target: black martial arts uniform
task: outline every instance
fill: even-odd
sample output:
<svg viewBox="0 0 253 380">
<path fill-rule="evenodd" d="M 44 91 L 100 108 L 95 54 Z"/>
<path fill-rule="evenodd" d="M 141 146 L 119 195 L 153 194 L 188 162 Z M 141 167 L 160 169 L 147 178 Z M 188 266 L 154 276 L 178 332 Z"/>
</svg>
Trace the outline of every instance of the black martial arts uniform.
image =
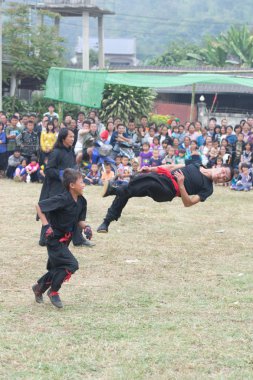
<svg viewBox="0 0 253 380">
<path fill-rule="evenodd" d="M 152 173 L 142 174 L 136 176 L 126 185 L 115 189 L 116 196 L 110 208 L 108 210 L 104 222 L 109 225 L 111 221 L 118 220 L 121 215 L 123 209 L 126 205 L 129 199 L 133 197 L 143 197 L 147 196 L 152 198 L 155 202 L 163 202 L 172 201 L 177 194 L 177 191 L 175 187 L 175 179 L 170 178 L 164 174 Z M 200 199 L 202 202 L 213 193 L 213 185 L 211 180 L 200 172 L 200 165 L 196 164 L 191 164 L 181 169 L 185 177 L 184 184 L 186 190 L 189 195 L 199 195 Z M 173 176 L 174 171 L 170 172 Z"/>
<path fill-rule="evenodd" d="M 80 221 L 85 221 L 86 215 L 87 202 L 83 196 L 79 196 L 77 202 L 73 198 L 71 194 L 67 191 L 63 193 L 39 202 L 40 207 L 42 212 L 48 215 L 54 233 L 53 237 L 49 238 L 47 242 L 48 257 L 47 268 L 48 272 L 38 280 L 41 293 L 44 293 L 50 286 L 52 292 L 57 292 L 60 288 L 63 282 L 69 278 L 78 268 L 78 262 L 69 249 L 68 246 L 71 240 L 73 231 L 76 224 Z"/>
<path fill-rule="evenodd" d="M 76 165 L 74 153 L 72 148 L 68 148 L 64 147 L 56 148 L 50 153 L 49 157 L 48 162 L 45 169 L 45 180 L 44 180 L 40 196 L 40 200 L 47 199 L 55 195 L 60 194 L 65 191 L 63 186 L 61 178 L 63 174 L 64 169 L 69 168 L 75 169 Z M 81 245 L 84 240 L 81 231 L 78 227 L 75 227 L 72 240 L 74 245 Z M 45 245 L 44 238 L 43 240 L 44 230 L 42 226 L 40 240 L 40 244 Z"/>
</svg>

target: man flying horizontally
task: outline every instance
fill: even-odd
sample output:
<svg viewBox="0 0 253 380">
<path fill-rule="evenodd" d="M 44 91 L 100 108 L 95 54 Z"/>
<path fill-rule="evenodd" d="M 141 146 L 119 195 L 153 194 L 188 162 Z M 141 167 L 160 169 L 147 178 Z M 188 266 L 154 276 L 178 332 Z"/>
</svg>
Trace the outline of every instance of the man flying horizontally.
<svg viewBox="0 0 253 380">
<path fill-rule="evenodd" d="M 191 164 L 186 166 L 180 165 L 167 165 L 156 167 L 143 167 L 140 173 L 136 176 L 126 185 L 119 187 L 115 187 L 111 181 L 107 182 L 104 187 L 103 198 L 114 194 L 115 198 L 111 206 L 108 210 L 103 222 L 97 229 L 97 233 L 107 233 L 111 222 L 120 218 L 123 209 L 126 205 L 129 199 L 135 197 L 143 197 L 148 196 L 157 202 L 163 202 L 172 201 L 176 196 L 181 197 L 183 203 L 185 207 L 190 207 L 200 202 L 204 202 L 213 192 L 213 183 L 224 183 L 230 181 L 233 175 L 233 169 L 229 166 L 224 165 L 224 167 L 208 169 L 198 164 Z"/>
</svg>

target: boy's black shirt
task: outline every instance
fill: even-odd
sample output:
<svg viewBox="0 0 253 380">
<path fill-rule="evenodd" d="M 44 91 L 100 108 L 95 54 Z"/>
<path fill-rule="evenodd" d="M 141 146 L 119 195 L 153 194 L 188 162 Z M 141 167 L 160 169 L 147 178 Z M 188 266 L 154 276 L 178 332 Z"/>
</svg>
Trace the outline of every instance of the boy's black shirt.
<svg viewBox="0 0 253 380">
<path fill-rule="evenodd" d="M 45 200 L 41 200 L 39 203 L 42 212 L 47 214 L 50 223 L 54 231 L 54 236 L 59 237 L 68 232 L 72 232 L 74 230 L 74 226 L 80 221 L 85 221 L 86 217 L 87 206 L 87 202 L 83 196 L 78 196 L 77 203 L 73 198 L 70 192 L 65 191 L 61 194 L 57 195 Z"/>
<path fill-rule="evenodd" d="M 200 169 L 201 165 L 195 164 L 190 164 L 180 169 L 183 173 L 185 177 L 184 184 L 186 190 L 189 195 L 199 195 L 200 199 L 202 202 L 206 200 L 213 192 L 213 184 L 212 180 L 211 180 L 200 172 Z M 174 172 L 176 171 L 172 171 L 172 175 Z"/>
</svg>

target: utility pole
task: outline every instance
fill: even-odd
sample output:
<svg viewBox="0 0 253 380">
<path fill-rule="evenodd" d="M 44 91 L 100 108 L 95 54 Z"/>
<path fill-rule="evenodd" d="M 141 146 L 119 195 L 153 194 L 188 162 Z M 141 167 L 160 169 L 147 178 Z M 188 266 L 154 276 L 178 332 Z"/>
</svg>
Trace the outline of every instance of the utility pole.
<svg viewBox="0 0 253 380">
<path fill-rule="evenodd" d="M 0 111 L 2 111 L 2 83 L 3 79 L 2 72 L 2 9 L 3 2 L 4 1 L 0 0 Z"/>
</svg>

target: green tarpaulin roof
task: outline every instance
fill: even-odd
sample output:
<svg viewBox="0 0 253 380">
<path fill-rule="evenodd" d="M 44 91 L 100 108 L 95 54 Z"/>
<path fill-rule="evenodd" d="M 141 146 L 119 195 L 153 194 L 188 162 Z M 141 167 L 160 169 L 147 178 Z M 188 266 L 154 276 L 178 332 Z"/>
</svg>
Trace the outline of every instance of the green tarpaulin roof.
<svg viewBox="0 0 253 380">
<path fill-rule="evenodd" d="M 60 68 L 51 68 L 49 74 L 46 85 L 46 90 L 45 97 L 62 102 L 81 105 L 94 108 L 100 108 L 105 84 L 112 84 L 151 88 L 176 87 L 197 84 L 227 84 L 240 85 L 249 87 L 253 87 L 253 78 L 247 78 L 233 75 L 215 74 L 190 74 L 174 75 L 135 73 L 109 73 L 106 71 L 88 71 Z"/>
</svg>

